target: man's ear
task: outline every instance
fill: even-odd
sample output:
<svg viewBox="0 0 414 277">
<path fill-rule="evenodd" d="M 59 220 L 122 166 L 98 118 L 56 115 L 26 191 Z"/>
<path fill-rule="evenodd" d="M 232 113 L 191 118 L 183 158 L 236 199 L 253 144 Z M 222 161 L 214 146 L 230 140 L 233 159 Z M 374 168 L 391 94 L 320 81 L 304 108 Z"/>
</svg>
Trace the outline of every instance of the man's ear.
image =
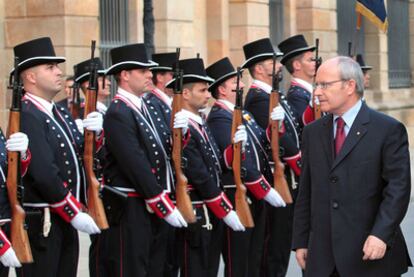
<svg viewBox="0 0 414 277">
<path fill-rule="evenodd" d="M 190 97 L 191 91 L 187 88 L 183 88 L 182 91 L 182 97 L 186 100 L 188 100 Z"/>
<path fill-rule="evenodd" d="M 292 62 L 292 66 L 294 70 L 295 71 L 299 71 L 301 68 L 301 62 L 299 60 L 295 60 Z"/>
<path fill-rule="evenodd" d="M 357 90 L 356 85 L 356 81 L 352 79 L 351 79 L 346 82 L 347 90 L 348 94 L 352 94 L 353 92 Z"/>
<path fill-rule="evenodd" d="M 219 85 L 217 88 L 218 95 L 216 96 L 221 96 L 225 97 L 227 96 L 227 92 L 224 86 L 223 88 L 223 85 Z"/>
<path fill-rule="evenodd" d="M 128 81 L 129 79 L 129 72 L 126 70 L 122 70 L 119 75 L 120 79 L 120 80 L 124 81 Z"/>
<path fill-rule="evenodd" d="M 26 70 L 26 71 L 22 73 L 23 80 L 25 80 L 32 84 L 35 84 L 37 80 L 36 77 L 36 72 L 33 70 Z"/>
</svg>

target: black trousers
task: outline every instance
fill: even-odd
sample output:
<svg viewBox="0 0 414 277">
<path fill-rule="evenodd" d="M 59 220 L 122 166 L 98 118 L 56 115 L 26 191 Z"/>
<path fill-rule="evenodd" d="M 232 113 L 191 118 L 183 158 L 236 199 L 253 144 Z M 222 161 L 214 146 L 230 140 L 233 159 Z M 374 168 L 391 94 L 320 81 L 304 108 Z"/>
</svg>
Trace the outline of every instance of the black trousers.
<svg viewBox="0 0 414 277">
<path fill-rule="evenodd" d="M 96 239 L 94 252 L 96 256 L 95 259 L 96 264 L 95 269 L 90 268 L 90 272 L 99 277 L 127 277 L 132 276 L 147 277 L 160 277 L 164 276 L 164 265 L 166 257 L 166 250 L 168 230 L 168 226 L 166 222 L 155 215 L 148 212 L 144 200 L 140 198 L 128 198 L 125 204 L 125 207 L 119 223 L 100 234 Z"/>
<path fill-rule="evenodd" d="M 182 277 L 216 277 L 218 273 L 222 243 L 222 236 L 224 228 L 222 221 L 218 219 L 209 211 L 201 207 L 195 209 L 197 217 L 197 222 L 193 224 L 189 224 L 187 228 L 177 229 L 177 242 L 179 255 L 180 275 Z M 205 214 L 208 214 L 208 221 Z M 206 226 L 210 220 L 210 225 Z"/>
<path fill-rule="evenodd" d="M 44 277 L 77 277 L 77 271 L 79 251 L 79 240 L 77 231 L 68 223 L 55 214 L 51 212 L 51 228 L 48 237 L 44 237 L 42 232 L 43 228 L 43 213 L 38 215 L 32 215 L 25 218 L 28 226 L 28 234 L 33 257 L 35 263 L 30 264 L 26 264 L 21 268 L 16 270 L 17 276 Z"/>
<path fill-rule="evenodd" d="M 292 231 L 293 219 L 293 212 L 294 206 L 291 204 L 283 208 L 274 208 L 267 204 L 265 248 L 264 251 L 261 276 L 272 277 L 282 277 L 286 276 L 291 252 Z"/>
<path fill-rule="evenodd" d="M 223 258 L 225 265 L 225 277 L 260 277 L 260 267 L 264 244 L 265 232 L 265 204 L 263 200 L 257 200 L 250 196 L 252 203 L 250 207 L 255 226 L 247 229 L 243 232 L 235 232 L 230 228 L 225 225 L 223 249 Z M 227 189 L 226 194 L 235 207 L 234 199 L 235 193 L 235 189 Z"/>
</svg>

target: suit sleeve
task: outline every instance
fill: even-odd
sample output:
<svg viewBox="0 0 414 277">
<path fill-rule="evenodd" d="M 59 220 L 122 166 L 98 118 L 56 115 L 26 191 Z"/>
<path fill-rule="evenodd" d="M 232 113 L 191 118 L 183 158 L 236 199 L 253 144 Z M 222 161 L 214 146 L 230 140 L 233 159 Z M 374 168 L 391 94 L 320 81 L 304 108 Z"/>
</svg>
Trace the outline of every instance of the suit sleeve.
<svg viewBox="0 0 414 277">
<path fill-rule="evenodd" d="M 385 186 L 382 195 L 383 199 L 380 205 L 371 234 L 383 240 L 387 245 L 391 245 L 394 235 L 407 211 L 410 198 L 411 181 L 410 170 L 410 157 L 408 147 L 408 141 L 407 132 L 403 124 L 399 123 L 393 128 L 390 128 L 386 141 L 382 149 L 382 178 L 385 182 Z"/>
<path fill-rule="evenodd" d="M 303 133 L 302 148 L 302 162 L 303 166 L 300 178 L 299 192 L 297 197 L 294 211 L 293 228 L 293 234 L 292 249 L 295 250 L 299 248 L 308 248 L 308 243 L 310 228 L 310 223 L 311 207 L 310 203 L 311 195 L 311 183 L 309 153 L 308 146 L 309 148 L 309 138 L 307 128 L 305 128 Z"/>
<path fill-rule="evenodd" d="M 62 201 L 69 192 L 65 187 L 64 182 L 60 175 L 60 171 L 57 165 L 53 153 L 56 151 L 48 144 L 48 140 L 45 128 L 47 128 L 33 114 L 25 112 L 21 112 L 21 131 L 27 135 L 29 139 L 29 149 L 31 153 L 31 163 L 24 178 L 31 178 L 33 181 L 33 186 L 46 203 L 56 203 Z"/>
<path fill-rule="evenodd" d="M 138 191 L 143 193 L 145 199 L 151 198 L 159 194 L 163 191 L 162 187 L 158 185 L 156 178 L 152 172 L 151 164 L 142 146 L 139 141 L 139 135 L 136 124 L 132 115 L 130 112 L 118 112 L 112 111 L 106 115 L 104 122 L 104 128 L 106 136 L 106 142 L 107 148 L 115 158 L 123 175 L 136 189 Z"/>
</svg>

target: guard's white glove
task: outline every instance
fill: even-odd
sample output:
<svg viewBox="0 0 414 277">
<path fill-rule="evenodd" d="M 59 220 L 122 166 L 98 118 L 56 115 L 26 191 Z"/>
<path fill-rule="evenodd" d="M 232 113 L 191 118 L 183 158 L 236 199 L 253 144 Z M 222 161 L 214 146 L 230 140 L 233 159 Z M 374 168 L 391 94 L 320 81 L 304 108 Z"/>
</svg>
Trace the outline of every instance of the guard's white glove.
<svg viewBox="0 0 414 277">
<path fill-rule="evenodd" d="M 70 222 L 73 227 L 77 230 L 86 233 L 90 235 L 93 234 L 97 234 L 101 232 L 99 228 L 96 224 L 94 220 L 88 214 L 83 212 L 79 212 Z"/>
<path fill-rule="evenodd" d="M 28 148 L 29 140 L 26 134 L 21 132 L 17 132 L 12 134 L 6 142 L 6 149 L 9 151 L 13 151 L 20 152 L 22 158 L 25 158 L 27 149 Z"/>
<path fill-rule="evenodd" d="M 311 98 L 309 102 L 309 105 L 312 109 L 313 107 L 313 103 L 315 102 L 316 105 L 320 105 L 319 99 L 318 96 L 311 96 Z M 313 100 L 314 97 L 314 101 Z"/>
<path fill-rule="evenodd" d="M 177 208 L 174 208 L 173 212 L 168 215 L 165 218 L 164 216 L 165 221 L 174 227 L 180 228 L 185 227 L 187 227 L 187 223 Z"/>
<path fill-rule="evenodd" d="M 101 113 L 95 111 L 90 113 L 89 113 L 86 118 L 86 119 L 83 120 L 83 127 L 90 131 L 94 131 L 97 135 L 99 135 L 103 128 L 103 117 Z"/>
<path fill-rule="evenodd" d="M 181 110 L 175 114 L 173 128 L 177 129 L 180 128 L 182 129 L 182 134 L 184 135 L 186 134 L 188 130 L 188 126 L 189 118 L 187 114 Z"/>
<path fill-rule="evenodd" d="M 246 151 L 245 150 L 245 146 L 247 142 L 247 134 L 246 129 L 244 125 L 240 125 L 237 127 L 237 131 L 234 133 L 233 142 L 236 143 L 241 142 L 242 148 L 242 152 Z"/>
<path fill-rule="evenodd" d="M 21 264 L 18 259 L 13 248 L 10 247 L 0 258 L 0 262 L 6 267 L 21 267 Z"/>
<path fill-rule="evenodd" d="M 274 121 L 283 121 L 285 117 L 285 113 L 283 107 L 280 105 L 278 105 L 272 110 L 271 115 L 271 119 Z"/>
<path fill-rule="evenodd" d="M 271 188 L 264 198 L 264 200 L 274 207 L 285 207 L 286 205 L 286 204 L 278 192 L 273 188 Z"/>
<path fill-rule="evenodd" d="M 241 222 L 236 212 L 232 210 L 223 218 L 223 221 L 234 231 L 245 231 L 245 228 Z"/>
<path fill-rule="evenodd" d="M 83 136 L 84 132 L 84 128 L 83 121 L 82 119 L 76 119 L 75 122 L 78 130 Z"/>
</svg>

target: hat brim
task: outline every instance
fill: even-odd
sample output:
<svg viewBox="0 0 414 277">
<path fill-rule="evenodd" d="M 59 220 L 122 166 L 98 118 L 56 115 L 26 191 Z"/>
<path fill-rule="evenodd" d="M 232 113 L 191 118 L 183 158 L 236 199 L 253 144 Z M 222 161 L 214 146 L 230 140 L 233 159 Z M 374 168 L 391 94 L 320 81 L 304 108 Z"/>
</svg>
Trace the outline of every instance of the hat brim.
<svg viewBox="0 0 414 277">
<path fill-rule="evenodd" d="M 90 76 L 90 72 L 87 72 L 74 79 L 74 81 L 80 84 L 88 80 L 89 76 Z M 101 76 L 106 74 L 106 70 L 98 70 L 97 73 Z"/>
<path fill-rule="evenodd" d="M 361 70 L 363 71 L 367 71 L 372 69 L 374 67 L 370 66 L 361 66 Z"/>
<path fill-rule="evenodd" d="M 243 68 L 248 68 L 255 64 L 259 62 L 273 57 L 274 54 L 276 54 L 276 57 L 280 57 L 283 56 L 283 53 L 279 52 L 274 52 L 276 53 L 270 52 L 266 53 L 263 53 L 252 57 L 246 60 L 241 66 Z"/>
<path fill-rule="evenodd" d="M 153 66 L 155 67 L 151 67 L 150 70 L 153 71 L 173 71 L 173 68 L 172 67 L 158 66 Z"/>
<path fill-rule="evenodd" d="M 226 80 L 235 76 L 237 76 L 237 71 L 235 71 L 224 75 L 214 81 L 208 88 L 209 91 L 213 94 L 217 87 L 222 83 L 226 81 Z M 215 98 L 217 98 L 214 95 L 212 96 Z"/>
<path fill-rule="evenodd" d="M 126 61 L 118 63 L 113 65 L 107 69 L 106 75 L 112 75 L 118 73 L 123 70 L 129 70 L 141 68 L 149 68 L 155 66 L 159 66 L 157 65 L 159 64 L 154 62 L 150 60 L 146 63 L 134 61 Z"/>
<path fill-rule="evenodd" d="M 316 47 L 314 46 L 311 46 L 307 47 L 299 48 L 287 53 L 282 57 L 281 62 L 284 66 L 288 60 L 305 52 L 311 51 L 311 52 L 315 51 Z"/>
<path fill-rule="evenodd" d="M 183 84 L 198 82 L 205 82 L 209 83 L 209 84 L 214 82 L 214 79 L 210 78 L 211 77 L 206 76 L 191 74 L 186 74 L 188 75 L 183 75 Z M 171 79 L 166 85 L 166 87 L 171 89 L 174 88 L 176 82 L 176 78 Z"/>
<path fill-rule="evenodd" d="M 66 57 L 46 56 L 39 56 L 37 57 L 33 57 L 25 60 L 19 63 L 17 68 L 19 72 L 21 72 L 27 69 L 38 65 L 50 63 L 52 62 L 61 63 L 66 61 Z M 15 68 L 13 68 L 10 73 L 11 74 L 15 73 L 14 72 Z"/>
</svg>

